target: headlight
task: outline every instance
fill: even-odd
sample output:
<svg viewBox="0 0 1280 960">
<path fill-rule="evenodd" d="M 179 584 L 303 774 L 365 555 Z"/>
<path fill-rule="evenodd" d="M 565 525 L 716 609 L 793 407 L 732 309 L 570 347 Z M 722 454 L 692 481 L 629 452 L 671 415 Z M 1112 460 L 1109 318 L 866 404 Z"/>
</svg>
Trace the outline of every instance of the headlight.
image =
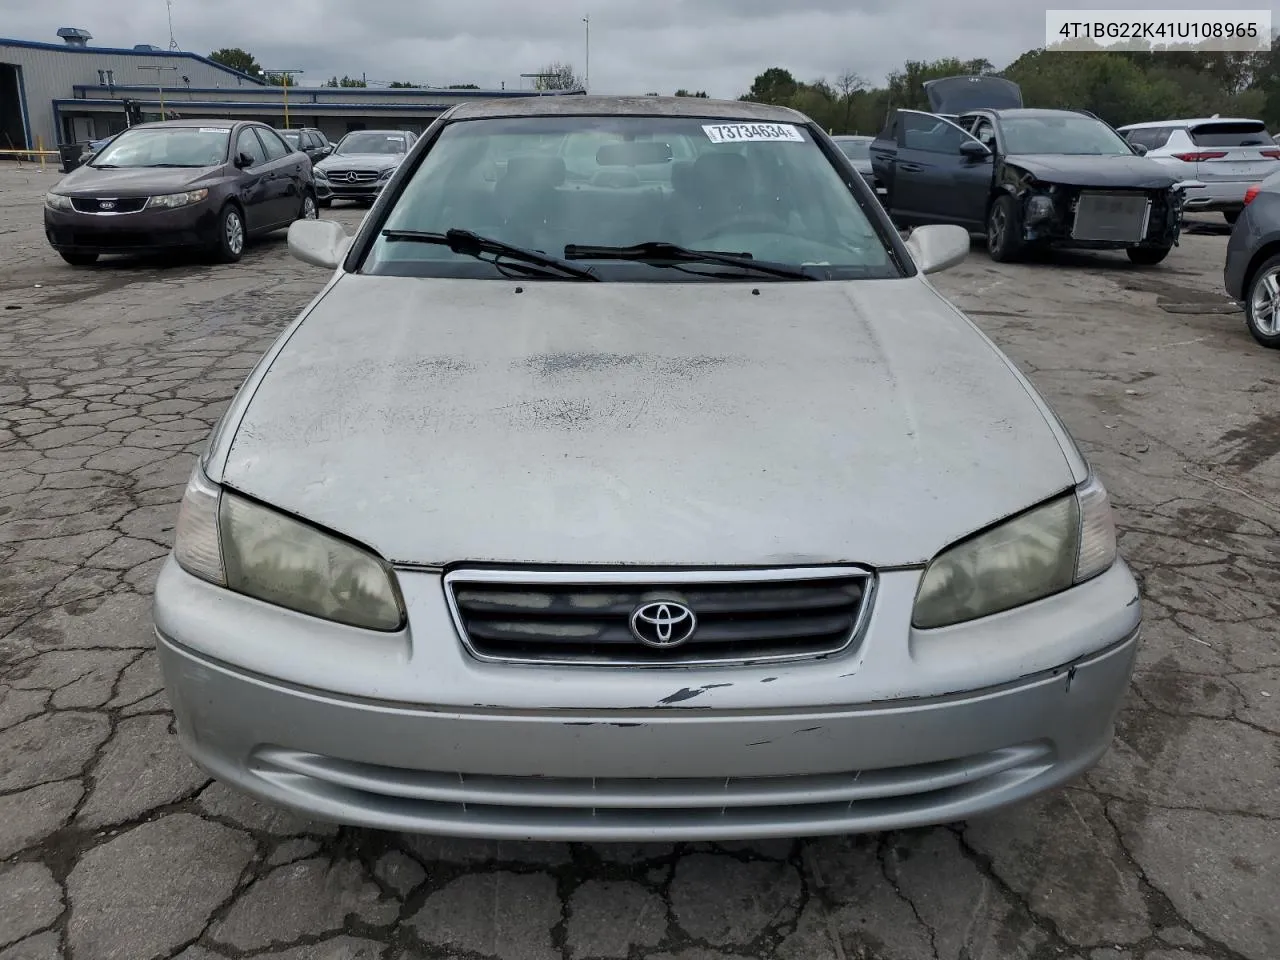
<svg viewBox="0 0 1280 960">
<path fill-rule="evenodd" d="M 73 210 L 72 199 L 68 196 L 50 192 L 46 194 L 45 202 L 48 207 L 55 210 Z"/>
<path fill-rule="evenodd" d="M 144 209 L 172 209 L 179 208 L 203 201 L 208 195 L 208 189 L 200 189 L 182 193 L 154 196 L 150 197 L 145 205 Z"/>
<path fill-rule="evenodd" d="M 218 488 L 197 467 L 184 493 L 175 536 L 175 559 L 187 573 L 233 591 L 310 615 L 356 627 L 382 631 L 397 631 L 404 622 L 404 608 L 390 568 L 381 559 L 362 549 L 287 516 Z"/>
<path fill-rule="evenodd" d="M 1033 195 L 1028 199 L 1026 219 L 1029 224 L 1036 223 L 1051 219 L 1055 216 L 1055 207 L 1052 198 L 1046 195 Z"/>
<path fill-rule="evenodd" d="M 315 177 L 322 180 L 328 180 L 327 174 L 325 170 L 317 167 L 312 169 Z"/>
<path fill-rule="evenodd" d="M 1108 496 L 1097 478 L 1090 478 L 1073 493 L 1033 509 L 940 553 L 927 567 L 918 591 L 911 624 L 918 629 L 939 628 L 998 613 L 1051 595 L 1103 573 L 1113 565 L 1117 556 L 1116 533 Z"/>
<path fill-rule="evenodd" d="M 382 172 L 379 178 L 380 181 L 386 181 L 390 179 L 394 173 L 396 168 L 392 167 L 387 169 Z"/>
</svg>

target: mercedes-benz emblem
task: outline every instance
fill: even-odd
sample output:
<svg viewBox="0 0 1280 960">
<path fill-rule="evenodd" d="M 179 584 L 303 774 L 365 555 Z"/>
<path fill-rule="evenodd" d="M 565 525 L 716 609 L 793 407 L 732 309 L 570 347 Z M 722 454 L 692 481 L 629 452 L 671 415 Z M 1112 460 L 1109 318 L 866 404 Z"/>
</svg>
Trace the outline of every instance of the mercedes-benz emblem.
<svg viewBox="0 0 1280 960">
<path fill-rule="evenodd" d="M 688 641 L 696 630 L 697 622 L 694 612 L 683 604 L 672 601 L 656 601 L 643 604 L 632 612 L 629 624 L 633 636 L 643 644 L 659 648 L 670 648 L 678 646 Z"/>
<path fill-rule="evenodd" d="M 350 171 L 346 177 L 347 181 L 353 183 L 357 182 L 358 176 L 355 171 Z"/>
</svg>

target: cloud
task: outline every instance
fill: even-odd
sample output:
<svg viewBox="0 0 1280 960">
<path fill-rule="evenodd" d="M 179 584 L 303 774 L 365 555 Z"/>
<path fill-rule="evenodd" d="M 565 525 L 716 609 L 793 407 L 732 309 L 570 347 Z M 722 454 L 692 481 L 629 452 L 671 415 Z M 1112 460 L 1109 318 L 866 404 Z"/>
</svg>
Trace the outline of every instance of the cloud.
<svg viewBox="0 0 1280 960">
<path fill-rule="evenodd" d="M 204 54 L 226 45 L 246 48 L 267 68 L 303 68 L 302 85 L 315 85 L 334 75 L 367 75 L 371 81 L 407 80 L 427 84 L 475 83 L 483 87 L 520 86 L 520 76 L 552 61 L 571 62 L 581 75 L 586 69 L 584 14 L 591 17 L 590 87 L 596 93 L 670 93 L 681 87 L 707 90 L 714 96 L 737 97 L 764 68 L 781 65 L 805 81 L 852 70 L 877 83 L 908 60 L 985 57 L 1000 67 L 1044 40 L 1044 8 L 995 0 L 657 0 L 584 0 L 538 4 L 520 0 L 225 0 L 173 0 L 174 35 L 182 49 Z M 92 32 L 94 45 L 130 47 L 138 43 L 168 44 L 168 28 L 162 0 L 121 4 L 108 11 L 99 0 L 0 0 L 0 31 L 12 38 L 55 41 L 58 26 L 80 26 Z M 1057 10 L 1106 6 L 1095 0 L 1054 0 Z M 1159 8 L 1159 0 L 1125 0 L 1128 8 Z"/>
</svg>

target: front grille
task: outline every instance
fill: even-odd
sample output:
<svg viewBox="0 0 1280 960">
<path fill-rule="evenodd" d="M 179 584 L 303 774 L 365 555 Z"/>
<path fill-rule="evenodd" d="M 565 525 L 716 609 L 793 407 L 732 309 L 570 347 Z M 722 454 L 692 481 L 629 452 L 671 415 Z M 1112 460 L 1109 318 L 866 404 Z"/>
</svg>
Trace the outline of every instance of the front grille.
<svg viewBox="0 0 1280 960">
<path fill-rule="evenodd" d="M 355 182 L 366 183 L 376 181 L 381 175 L 381 171 L 369 170 L 346 170 L 333 169 L 324 171 L 330 182 Z M 353 174 L 355 178 L 354 181 L 351 178 Z"/>
<path fill-rule="evenodd" d="M 869 604 L 873 578 L 865 570 L 845 567 L 795 570 L 575 573 L 468 570 L 452 572 L 445 577 L 447 596 L 463 642 L 476 657 L 488 660 L 609 665 L 669 665 L 752 662 L 825 656 L 840 652 L 853 642 Z M 693 633 L 679 645 L 653 646 L 641 641 L 632 630 L 632 615 L 642 608 L 665 602 L 685 607 L 693 616 Z M 675 629 L 683 630 L 678 611 Z"/>
<path fill-rule="evenodd" d="M 77 212 L 95 214 L 118 214 L 139 212 L 144 208 L 148 198 L 144 197 L 130 198 L 72 198 L 72 206 Z"/>
</svg>

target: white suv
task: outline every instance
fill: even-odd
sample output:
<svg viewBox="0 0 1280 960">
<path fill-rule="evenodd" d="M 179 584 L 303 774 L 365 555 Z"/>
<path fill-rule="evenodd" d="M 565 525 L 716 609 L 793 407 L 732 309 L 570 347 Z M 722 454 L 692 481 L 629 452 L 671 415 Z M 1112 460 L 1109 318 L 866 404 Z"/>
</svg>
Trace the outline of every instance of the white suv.
<svg viewBox="0 0 1280 960">
<path fill-rule="evenodd" d="M 1147 157 L 1163 164 L 1181 180 L 1197 182 L 1186 189 L 1184 206 L 1189 211 L 1220 210 L 1228 222 L 1233 223 L 1243 207 L 1246 190 L 1273 173 L 1280 172 L 1280 150 L 1262 122 L 1258 120 L 1214 117 L 1210 118 L 1141 123 L 1120 127 L 1119 132 L 1132 144 L 1145 148 Z"/>
</svg>

